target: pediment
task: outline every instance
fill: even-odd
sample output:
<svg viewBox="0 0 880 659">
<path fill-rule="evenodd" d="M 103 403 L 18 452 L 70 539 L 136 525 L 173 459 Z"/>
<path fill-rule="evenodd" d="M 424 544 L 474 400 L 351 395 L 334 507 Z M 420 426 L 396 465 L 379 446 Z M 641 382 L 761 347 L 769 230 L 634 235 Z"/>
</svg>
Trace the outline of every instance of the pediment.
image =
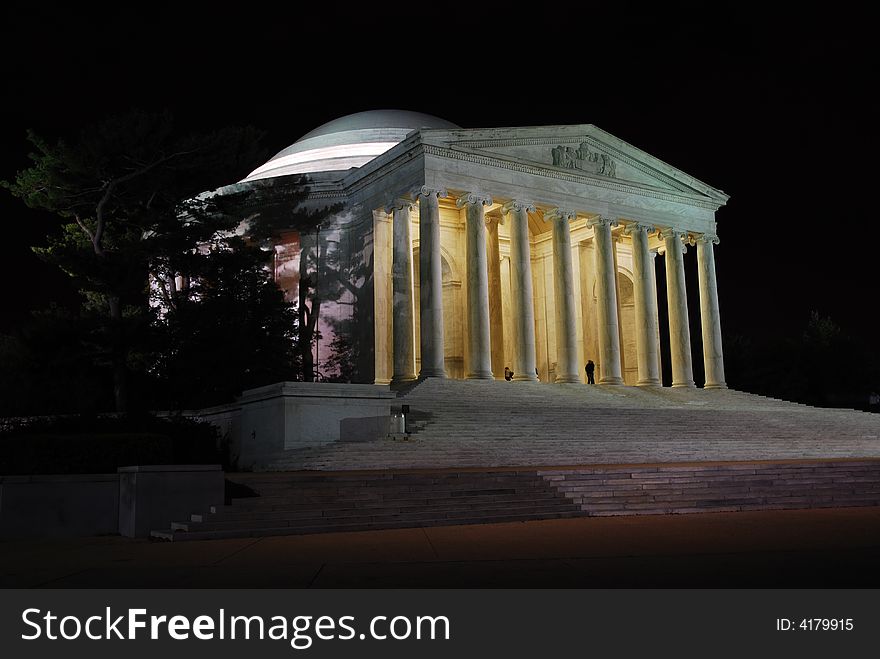
<svg viewBox="0 0 880 659">
<path fill-rule="evenodd" d="M 576 126 L 555 126 L 528 128 L 484 129 L 435 132 L 447 148 L 495 158 L 546 171 L 551 175 L 593 178 L 659 191 L 712 200 L 724 204 L 728 198 L 726 194 L 667 164 L 655 157 L 591 125 Z"/>
</svg>

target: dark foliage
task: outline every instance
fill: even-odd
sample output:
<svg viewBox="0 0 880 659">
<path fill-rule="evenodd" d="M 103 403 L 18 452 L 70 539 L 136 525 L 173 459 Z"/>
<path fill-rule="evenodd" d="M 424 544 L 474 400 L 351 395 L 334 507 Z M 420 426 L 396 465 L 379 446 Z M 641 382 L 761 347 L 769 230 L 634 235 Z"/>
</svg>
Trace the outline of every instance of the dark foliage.
<svg viewBox="0 0 880 659">
<path fill-rule="evenodd" d="M 280 381 L 299 379 L 299 352 L 297 348 L 297 315 L 293 305 L 285 302 L 282 293 L 265 267 L 266 253 L 239 239 L 233 239 L 216 246 L 193 268 L 188 289 L 154 324 L 157 350 L 148 371 L 156 378 L 158 406 L 171 409 L 197 408 L 231 401 L 241 390 Z"/>
<path fill-rule="evenodd" d="M 286 302 L 272 277 L 270 239 L 281 230 L 312 231 L 333 208 L 306 211 L 299 207 L 307 192 L 306 180 L 288 181 L 279 192 L 271 182 L 226 186 L 220 194 L 208 192 L 237 179 L 265 157 L 257 130 L 233 127 L 205 134 L 182 131 L 168 115 L 134 111 L 88 126 L 72 138 L 51 143 L 31 133 L 33 165 L 2 185 L 31 207 L 46 210 L 60 218 L 57 228 L 35 252 L 70 275 L 83 299 L 77 310 L 51 310 L 37 314 L 10 336 L 0 336 L 0 416 L 99 411 L 140 412 L 150 409 L 183 409 L 228 402 L 243 389 L 282 380 L 302 379 L 301 356 L 311 350 L 297 348 L 298 312 Z M 306 308 L 310 330 L 316 321 Z"/>
<path fill-rule="evenodd" d="M 229 128 L 205 134 L 181 130 L 168 113 L 147 113 L 136 110 L 89 125 L 70 138 L 50 142 L 30 132 L 32 166 L 19 172 L 14 181 L 1 184 L 30 207 L 47 211 L 59 217 L 58 231 L 47 236 L 48 245 L 34 249 L 41 257 L 70 274 L 86 301 L 84 306 L 104 325 L 96 336 L 110 361 L 116 412 L 127 412 L 130 400 L 128 362 L 134 346 L 132 325 L 141 324 L 147 311 L 147 276 L 152 258 L 168 244 L 193 243 L 226 227 L 222 223 L 232 218 L 215 211 L 217 199 L 196 197 L 204 191 L 215 189 L 257 164 L 265 155 L 260 144 L 262 134 L 251 128 Z M 196 209 L 212 221 L 181 223 L 181 213 Z"/>
<path fill-rule="evenodd" d="M 866 409 L 870 392 L 880 390 L 880 357 L 874 348 L 846 332 L 829 318 L 814 311 L 800 334 L 782 338 L 772 336 L 749 338 L 737 335 L 725 337 L 725 363 L 728 384 L 733 388 L 774 397 L 818 406 Z"/>
<path fill-rule="evenodd" d="M 48 417 L 8 424 L 0 434 L 0 474 L 40 474 L 113 473 L 121 466 L 155 464 L 224 464 L 223 453 L 220 447 L 217 430 L 211 425 L 184 418 L 160 418 L 149 416 L 106 417 L 83 415 L 70 417 Z"/>
</svg>

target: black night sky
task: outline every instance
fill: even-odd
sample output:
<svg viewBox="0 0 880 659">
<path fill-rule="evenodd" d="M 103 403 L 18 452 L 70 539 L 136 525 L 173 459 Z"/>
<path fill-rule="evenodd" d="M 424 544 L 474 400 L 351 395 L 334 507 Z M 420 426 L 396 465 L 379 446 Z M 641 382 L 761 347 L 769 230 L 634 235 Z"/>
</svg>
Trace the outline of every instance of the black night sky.
<svg viewBox="0 0 880 659">
<path fill-rule="evenodd" d="M 716 250 L 724 335 L 800 332 L 813 309 L 830 316 L 847 331 L 864 337 L 873 334 L 877 295 L 875 170 L 870 164 L 876 151 L 876 73 L 870 62 L 875 39 L 868 18 L 827 3 L 824 10 L 712 9 L 707 4 L 647 14 L 623 4 L 613 16 L 585 2 L 576 9 L 536 5 L 520 15 L 510 2 L 492 10 L 435 5 L 384 15 L 373 7 L 348 10 L 336 2 L 321 14 L 275 9 L 272 4 L 194 7 L 187 3 L 117 4 L 108 8 L 9 2 L 2 8 L 3 113 L 0 178 L 9 179 L 27 163 L 26 128 L 54 138 L 104 116 L 133 106 L 150 109 L 171 108 L 180 122 L 201 128 L 248 123 L 268 131 L 267 146 L 275 153 L 323 122 L 356 111 L 389 107 L 428 112 L 467 127 L 592 123 L 731 195 L 730 203 L 717 214 L 721 244 Z M 29 250 L 56 221 L 31 211 L 3 191 L 0 201 L 4 227 L 0 263 L 3 330 L 20 322 L 29 310 L 74 298 L 63 275 L 38 260 Z M 230 171 L 231 182 L 245 173 Z M 688 283 L 696 297 L 696 279 Z"/>
</svg>

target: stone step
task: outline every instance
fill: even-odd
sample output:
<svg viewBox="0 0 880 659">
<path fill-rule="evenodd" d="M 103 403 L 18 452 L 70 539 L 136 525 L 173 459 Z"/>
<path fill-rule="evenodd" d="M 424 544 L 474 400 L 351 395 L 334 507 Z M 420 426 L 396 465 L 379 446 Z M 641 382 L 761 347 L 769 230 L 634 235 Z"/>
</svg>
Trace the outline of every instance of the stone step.
<svg viewBox="0 0 880 659">
<path fill-rule="evenodd" d="M 182 541 L 220 539 L 247 537 L 264 537 L 282 535 L 296 535 L 318 533 L 345 532 L 401 528 L 415 528 L 437 526 L 451 526 L 492 523 L 499 523 L 580 517 L 584 514 L 580 511 L 555 511 L 557 512 L 539 513 L 526 516 L 511 515 L 490 517 L 475 517 L 452 519 L 439 519 L 425 520 L 415 523 L 409 521 L 332 524 L 296 527 L 269 527 L 257 529 L 232 529 L 213 531 L 183 531 L 161 530 L 151 532 L 151 537 L 157 540 Z"/>
<path fill-rule="evenodd" d="M 372 492 L 410 490 L 427 490 L 449 492 L 477 490 L 516 489 L 532 489 L 536 486 L 533 475 L 527 478 L 522 477 L 512 478 L 482 478 L 466 479 L 458 478 L 446 479 L 386 481 L 378 480 L 370 482 L 366 480 L 331 482 L 318 485 L 310 483 L 299 484 L 294 481 L 283 483 L 248 483 L 250 488 L 265 496 L 278 496 L 290 493 L 318 496 L 338 493 L 342 491 L 349 492 Z"/>
<path fill-rule="evenodd" d="M 235 504 L 218 509 L 214 517 L 220 517 L 224 519 L 251 518 L 256 515 L 269 517 L 311 511 L 318 509 L 328 512 L 342 510 L 358 510 L 367 512 L 375 508 L 418 509 L 447 509 L 451 507 L 482 507 L 493 508 L 516 504 L 524 501 L 533 502 L 544 501 L 568 500 L 563 494 L 550 491 L 503 496 L 457 497 L 441 501 L 430 498 L 383 498 L 359 501 L 344 500 L 323 502 L 319 506 L 306 502 L 296 502 L 253 504 L 246 507 Z"/>
<path fill-rule="evenodd" d="M 353 530 L 550 518 L 554 516 L 590 516 L 648 514 L 683 514 L 725 511 L 880 505 L 880 460 L 837 460 L 810 462 L 761 462 L 577 467 L 572 469 L 459 470 L 418 472 L 249 474 L 233 478 L 257 490 L 262 488 L 264 495 L 233 500 L 232 505 L 213 509 L 214 515 L 193 515 L 188 522 L 176 522 L 171 529 L 158 532 L 159 538 L 189 539 Z"/>
<path fill-rule="evenodd" d="M 472 508 L 420 511 L 414 510 L 402 512 L 391 509 L 370 511 L 369 515 L 362 511 L 350 510 L 345 514 L 326 516 L 285 517 L 268 519 L 230 520 L 208 520 L 202 523 L 175 522 L 171 524 L 172 530 L 195 531 L 242 529 L 317 527 L 317 526 L 361 523 L 382 524 L 389 522 L 412 522 L 415 526 L 424 521 L 445 520 L 450 524 L 459 519 L 482 519 L 488 523 L 498 518 L 509 518 L 513 516 L 525 519 L 556 512 L 567 512 L 576 513 L 578 509 L 574 506 L 540 505 L 522 501 L 520 505 L 494 509 Z"/>
<path fill-rule="evenodd" d="M 245 507 L 250 504 L 254 505 L 274 504 L 293 502 L 317 504 L 344 500 L 355 501 L 369 501 L 385 499 L 453 500 L 464 497 L 510 497 L 520 495 L 526 496 L 547 491 L 547 487 L 535 487 L 483 488 L 475 489 L 443 490 L 433 493 L 430 488 L 409 488 L 397 490 L 384 490 L 380 492 L 371 492 L 360 488 L 356 491 L 341 490 L 336 493 L 308 494 L 298 494 L 294 492 L 283 494 L 269 494 L 260 496 L 261 502 L 257 504 L 252 498 L 236 500 L 237 504 Z"/>
<path fill-rule="evenodd" d="M 667 514 L 715 511 L 876 505 L 880 504 L 880 461 L 841 461 L 834 462 L 775 464 L 749 464 L 695 467 L 659 467 L 653 470 L 606 470 L 600 469 L 578 470 L 547 470 L 539 473 L 580 507 L 587 514 Z"/>
</svg>

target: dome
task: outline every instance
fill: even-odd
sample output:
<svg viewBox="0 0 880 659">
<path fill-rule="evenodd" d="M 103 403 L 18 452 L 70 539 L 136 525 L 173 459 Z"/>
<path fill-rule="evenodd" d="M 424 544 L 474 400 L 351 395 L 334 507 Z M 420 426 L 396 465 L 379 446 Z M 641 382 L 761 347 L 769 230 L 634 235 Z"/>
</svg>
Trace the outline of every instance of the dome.
<svg viewBox="0 0 880 659">
<path fill-rule="evenodd" d="M 456 129 L 460 127 L 447 121 L 427 114 L 398 110 L 376 110 L 356 113 L 332 120 L 306 134 L 251 173 L 244 181 L 295 174 L 346 170 L 364 165 L 402 141 L 413 130 L 424 128 Z"/>
</svg>

